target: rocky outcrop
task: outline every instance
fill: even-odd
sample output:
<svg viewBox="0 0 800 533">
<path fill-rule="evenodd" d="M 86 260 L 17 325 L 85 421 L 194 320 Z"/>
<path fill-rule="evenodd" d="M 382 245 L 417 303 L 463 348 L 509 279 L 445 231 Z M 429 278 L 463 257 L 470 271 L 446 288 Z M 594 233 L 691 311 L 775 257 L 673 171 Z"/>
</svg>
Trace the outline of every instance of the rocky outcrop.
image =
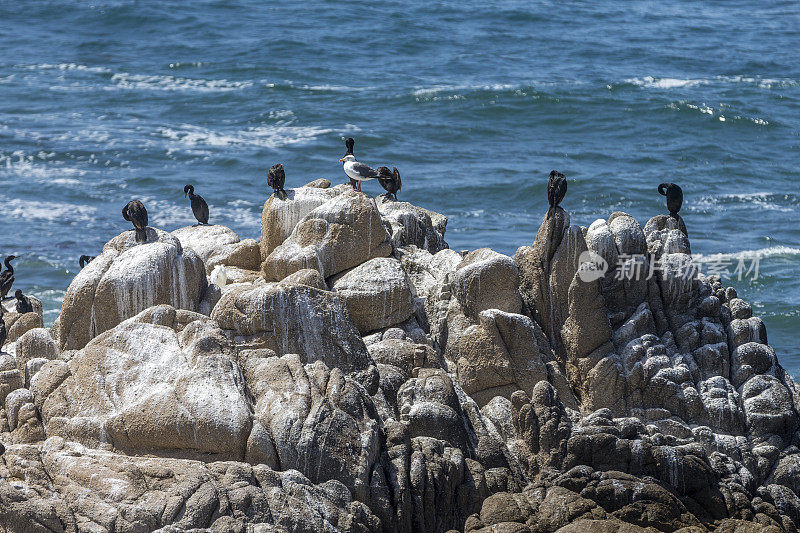
<svg viewBox="0 0 800 533">
<path fill-rule="evenodd" d="M 80 349 L 98 335 L 154 305 L 168 304 L 181 309 L 196 310 L 207 283 L 203 261 L 193 252 L 184 249 L 177 238 L 158 229 L 148 228 L 146 243 L 136 243 L 133 231 L 127 231 L 108 242 L 99 256 L 78 273 L 67 290 L 59 317 L 53 327 L 54 335 L 61 350 Z"/>
<path fill-rule="evenodd" d="M 199 224 L 174 230 L 171 234 L 179 240 L 183 249 L 190 250 L 203 260 L 208 275 L 216 266 L 221 265 L 253 271 L 260 268 L 260 250 L 258 242 L 253 239 L 240 240 L 239 236 L 229 228 L 219 225 L 203 225 Z"/>
<path fill-rule="evenodd" d="M 172 235 L 150 229 L 147 244 L 135 245 L 131 231 L 117 238 L 74 279 L 53 332 L 34 326 L 0 353 L 0 439 L 7 449 L 0 460 L 0 531 L 468 531 L 472 532 L 669 531 L 796 531 L 800 523 L 800 388 L 781 367 L 761 321 L 736 291 L 693 270 L 685 223 L 678 217 L 655 216 L 642 228 L 632 216 L 618 212 L 585 228 L 573 225 L 561 207 L 546 214 L 532 244 L 519 249 L 513 259 L 485 248 L 461 254 L 448 249 L 444 239 L 445 217 L 408 204 L 364 195 L 322 179 L 265 202 L 259 251 L 222 226 L 182 228 Z M 204 288 L 209 265 L 224 265 L 227 281 Z"/>
</svg>

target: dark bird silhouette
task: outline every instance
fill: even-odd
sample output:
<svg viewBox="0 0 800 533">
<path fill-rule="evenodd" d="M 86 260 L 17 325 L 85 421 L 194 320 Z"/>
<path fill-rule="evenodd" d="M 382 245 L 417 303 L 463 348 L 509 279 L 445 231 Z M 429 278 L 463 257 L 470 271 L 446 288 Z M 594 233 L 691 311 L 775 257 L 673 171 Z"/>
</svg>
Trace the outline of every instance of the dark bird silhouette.
<svg viewBox="0 0 800 533">
<path fill-rule="evenodd" d="M 0 273 L 0 300 L 4 299 L 10 290 L 15 280 L 14 269 L 11 264 L 11 262 L 18 257 L 14 255 L 10 255 L 5 258 L 4 263 L 6 270 Z"/>
<path fill-rule="evenodd" d="M 82 270 L 85 266 L 96 258 L 95 256 L 81 255 L 79 259 L 79 265 Z"/>
<path fill-rule="evenodd" d="M 123 208 L 122 213 L 124 219 L 133 223 L 136 231 L 136 242 L 144 243 L 147 239 L 146 229 L 148 225 L 148 214 L 146 209 L 142 202 L 138 200 L 132 200 Z"/>
<path fill-rule="evenodd" d="M 681 208 L 683 200 L 683 195 L 682 190 L 678 185 L 671 183 L 661 183 L 658 187 L 658 191 L 661 195 L 666 196 L 667 207 L 671 216 L 675 217 L 677 215 Z"/>
<path fill-rule="evenodd" d="M 0 304 L 0 352 L 2 352 L 2 348 L 6 341 L 7 337 L 7 331 L 5 322 L 3 318 L 4 310 Z"/>
<path fill-rule="evenodd" d="M 397 200 L 397 192 L 401 190 L 401 178 L 398 170 L 393 166 L 393 171 L 389 171 L 388 167 L 383 166 L 378 168 L 378 180 L 381 185 L 387 192 L 387 196 L 390 196 Z"/>
<path fill-rule="evenodd" d="M 348 155 L 354 155 L 353 151 L 355 142 L 353 138 L 351 136 L 345 140 L 346 150 L 345 157 Z M 357 189 L 358 182 L 350 177 L 350 183 L 353 189 Z"/>
<path fill-rule="evenodd" d="M 275 191 L 275 195 L 282 200 L 286 198 L 286 193 L 284 189 L 285 181 L 285 173 L 283 165 L 278 163 L 269 168 L 267 179 L 267 184 Z"/>
<path fill-rule="evenodd" d="M 32 312 L 33 308 L 29 298 L 23 294 L 22 290 L 18 289 L 15 292 L 15 297 L 17 300 L 16 305 L 16 309 L 17 313 L 22 314 Z"/>
<path fill-rule="evenodd" d="M 548 194 L 548 201 L 551 209 L 553 209 L 559 205 L 565 196 L 567 191 L 567 183 L 565 175 L 555 170 L 552 170 L 549 175 L 548 188 L 547 190 Z"/>
<path fill-rule="evenodd" d="M 209 216 L 209 209 L 205 200 L 199 195 L 194 194 L 194 188 L 192 184 L 188 184 L 184 187 L 185 197 L 188 195 L 193 213 L 199 224 L 208 224 Z"/>
</svg>

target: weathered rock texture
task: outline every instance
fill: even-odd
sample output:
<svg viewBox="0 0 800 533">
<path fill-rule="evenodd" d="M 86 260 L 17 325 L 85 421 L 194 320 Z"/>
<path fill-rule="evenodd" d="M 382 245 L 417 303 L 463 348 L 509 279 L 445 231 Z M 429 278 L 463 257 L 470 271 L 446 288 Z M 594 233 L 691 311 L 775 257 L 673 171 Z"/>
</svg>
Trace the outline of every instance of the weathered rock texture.
<svg viewBox="0 0 800 533">
<path fill-rule="evenodd" d="M 264 204 L 260 256 L 262 277 L 236 276 L 228 286 L 204 288 L 209 263 L 240 241 L 223 228 L 186 228 L 171 235 L 150 229 L 148 244 L 135 246 L 130 232 L 115 239 L 71 284 L 54 334 L 33 326 L 0 353 L 0 438 L 7 449 L 0 460 L 0 531 L 384 531 L 479 532 L 796 531 L 800 522 L 800 388 L 779 365 L 764 326 L 748 304 L 717 279 L 683 275 L 692 258 L 683 220 L 658 215 L 642 227 L 626 213 L 616 213 L 585 228 L 570 225 L 569 215 L 558 207 L 545 217 L 532 245 L 520 248 L 513 258 L 483 248 L 462 255 L 445 248 L 445 218 L 403 202 L 368 197 L 320 180 Z M 580 258 L 588 253 L 610 268 L 589 279 Z"/>
<path fill-rule="evenodd" d="M 60 315 L 53 327 L 54 335 L 61 350 L 80 349 L 95 337 L 149 307 L 159 304 L 169 304 L 181 309 L 196 310 L 207 283 L 203 261 L 192 251 L 184 250 L 179 240 L 170 234 L 154 228 L 147 228 L 147 242 L 136 243 L 133 230 L 127 231 L 108 242 L 100 255 L 79 272 L 67 290 Z"/>
</svg>

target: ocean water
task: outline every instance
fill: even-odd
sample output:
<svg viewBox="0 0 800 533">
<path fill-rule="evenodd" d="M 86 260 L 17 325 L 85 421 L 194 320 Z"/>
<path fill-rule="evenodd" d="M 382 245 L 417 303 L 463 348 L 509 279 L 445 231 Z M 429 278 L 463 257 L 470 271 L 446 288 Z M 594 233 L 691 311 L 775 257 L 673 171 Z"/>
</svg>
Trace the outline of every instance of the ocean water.
<svg viewBox="0 0 800 533">
<path fill-rule="evenodd" d="M 338 160 L 344 152 L 343 137 L 354 136 L 360 161 L 397 166 L 404 178 L 400 198 L 449 215 L 447 239 L 454 249 L 492 248 L 507 254 L 532 241 L 546 208 L 546 175 L 555 168 L 569 176 L 569 191 L 563 204 L 576 224 L 586 225 L 619 209 L 643 222 L 665 209 L 655 187 L 664 180 L 680 184 L 685 192 L 684 215 L 694 251 L 736 265 L 758 259 L 759 276 L 728 280 L 766 322 L 770 341 L 783 365 L 800 378 L 800 194 L 797 186 L 800 175 L 800 9 L 792 1 L 635 1 L 287 2 L 277 6 L 249 0 L 182 2 L 166 0 L 74 2 L 33 0 L 0 5 L 0 254 L 18 253 L 16 286 L 43 299 L 51 323 L 82 254 L 96 255 L 107 240 L 130 227 L 119 214 L 129 199 L 141 198 L 149 209 L 151 225 L 170 230 L 195 222 L 181 189 L 190 182 L 211 206 L 211 222 L 230 226 L 243 237 L 258 237 L 267 168 L 277 161 L 285 165 L 289 187 L 320 177 L 346 182 Z M 383 191 L 372 181 L 363 187 L 372 196 Z"/>
</svg>

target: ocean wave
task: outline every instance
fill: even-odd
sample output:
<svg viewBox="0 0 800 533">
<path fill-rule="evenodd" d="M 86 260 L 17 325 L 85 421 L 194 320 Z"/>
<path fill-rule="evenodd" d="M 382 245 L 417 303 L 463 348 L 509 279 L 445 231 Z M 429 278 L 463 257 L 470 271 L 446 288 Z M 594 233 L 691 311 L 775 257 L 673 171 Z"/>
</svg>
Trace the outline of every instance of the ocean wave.
<svg viewBox="0 0 800 533">
<path fill-rule="evenodd" d="M 745 121 L 762 126 L 767 126 L 773 124 L 769 121 L 759 117 L 750 117 L 731 113 L 732 109 L 728 108 L 728 113 L 726 116 L 724 109 L 716 109 L 704 104 L 694 104 L 683 100 L 672 102 L 665 108 L 679 111 L 685 109 L 707 115 L 711 118 L 720 122 L 734 121 Z"/>
<path fill-rule="evenodd" d="M 28 70 L 49 70 L 72 71 L 79 71 L 97 73 L 111 73 L 110 69 L 103 67 L 93 67 L 80 64 L 70 63 L 51 64 L 47 63 L 45 64 L 30 64 L 16 65 L 17 68 Z"/>
<path fill-rule="evenodd" d="M 56 221 L 87 222 L 94 220 L 98 211 L 94 207 L 76 204 L 66 204 L 62 202 L 31 201 L 14 198 L 2 201 L 5 222 L 15 219 L 28 220 L 42 220 L 52 222 Z"/>
<path fill-rule="evenodd" d="M 412 92 L 412 96 L 425 97 L 436 95 L 445 92 L 470 91 L 501 91 L 517 89 L 523 89 L 527 85 L 517 84 L 505 84 L 499 83 L 497 84 L 467 84 L 459 85 L 439 84 L 427 87 L 418 87 Z"/>
<path fill-rule="evenodd" d="M 770 89 L 774 87 L 797 87 L 800 83 L 799 81 L 789 78 L 778 79 L 742 76 L 718 76 L 710 78 L 689 78 L 685 79 L 666 77 L 645 76 L 640 78 L 638 77 L 625 79 L 624 83 L 630 84 L 646 88 L 665 89 L 676 89 L 706 85 L 744 84 L 751 85 L 761 88 Z"/>
<path fill-rule="evenodd" d="M 793 257 L 800 256 L 800 248 L 796 248 L 783 245 L 769 247 L 755 250 L 746 250 L 728 253 L 705 254 L 693 254 L 693 260 L 707 262 L 730 261 L 762 259 L 776 257 Z"/>
<path fill-rule="evenodd" d="M 696 200 L 693 207 L 698 208 L 716 207 L 723 205 L 735 205 L 739 204 L 749 209 L 756 205 L 759 209 L 791 213 L 795 212 L 798 205 L 800 205 L 800 198 L 792 194 L 787 194 L 763 192 L 756 192 L 752 193 L 742 193 L 728 194 L 704 196 Z"/>
<path fill-rule="evenodd" d="M 319 136 L 334 133 L 336 130 L 319 126 L 299 126 L 284 124 L 252 127 L 234 132 L 222 132 L 188 124 L 184 124 L 176 128 L 165 127 L 157 130 L 159 135 L 169 140 L 188 146 L 202 146 L 221 147 L 243 145 L 257 146 L 268 148 L 275 148 L 288 145 L 306 143 L 314 140 Z"/>
<path fill-rule="evenodd" d="M 246 89 L 254 84 L 250 81 L 231 81 L 223 79 L 201 79 L 178 77 L 166 75 L 155 75 L 133 74 L 123 72 L 112 75 L 111 82 L 115 84 L 112 88 L 142 90 L 181 91 L 210 92 L 225 92 Z"/>
</svg>

